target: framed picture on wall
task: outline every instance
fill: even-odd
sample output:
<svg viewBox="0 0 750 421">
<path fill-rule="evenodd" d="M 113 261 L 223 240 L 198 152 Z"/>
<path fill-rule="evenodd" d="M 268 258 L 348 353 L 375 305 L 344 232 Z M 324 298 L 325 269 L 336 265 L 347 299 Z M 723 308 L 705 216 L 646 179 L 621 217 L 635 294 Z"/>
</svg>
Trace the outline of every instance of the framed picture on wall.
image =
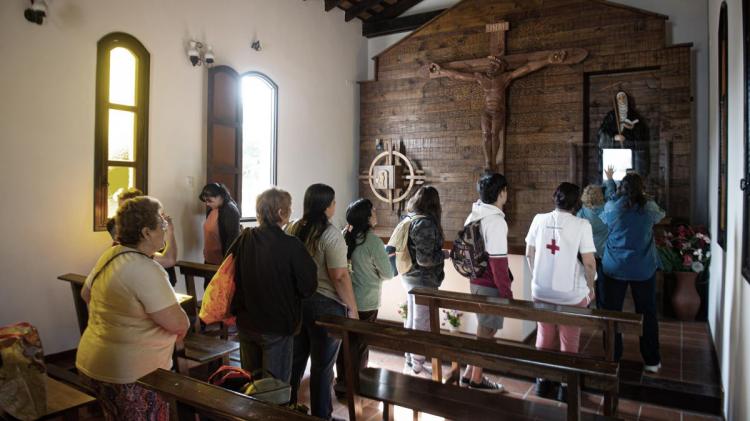
<svg viewBox="0 0 750 421">
<path fill-rule="evenodd" d="M 719 104 L 719 130 L 718 167 L 719 171 L 718 178 L 718 225 L 717 240 L 719 245 L 726 250 L 727 224 L 727 175 L 728 145 L 728 33 L 727 10 L 726 2 L 722 2 L 719 25 L 718 44 Z"/>
</svg>

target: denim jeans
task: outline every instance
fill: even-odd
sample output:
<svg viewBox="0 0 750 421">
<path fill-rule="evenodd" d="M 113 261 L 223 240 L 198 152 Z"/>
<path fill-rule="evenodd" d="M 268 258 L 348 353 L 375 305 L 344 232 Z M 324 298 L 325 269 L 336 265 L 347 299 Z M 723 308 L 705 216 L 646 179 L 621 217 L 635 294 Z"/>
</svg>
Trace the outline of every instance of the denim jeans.
<svg viewBox="0 0 750 421">
<path fill-rule="evenodd" d="M 242 368 L 251 372 L 260 369 L 266 370 L 277 379 L 289 383 L 291 378 L 294 336 L 290 335 L 259 334 L 243 332 L 239 332 L 241 364 Z"/>
<path fill-rule="evenodd" d="M 596 270 L 597 278 L 594 283 L 596 309 L 605 309 L 604 298 L 604 288 L 603 288 L 605 276 L 603 270 L 602 262 L 600 258 L 596 257 Z"/>
<path fill-rule="evenodd" d="M 416 305 L 414 295 L 408 293 L 410 290 L 417 287 L 428 288 L 428 287 L 407 282 L 402 277 L 402 284 L 407 293 L 407 318 L 404 325 L 405 328 L 415 330 L 430 331 L 430 322 L 429 307 L 425 305 Z M 422 365 L 425 361 L 425 356 L 416 354 L 405 353 L 405 358 L 407 363 Z"/>
<path fill-rule="evenodd" d="M 644 281 L 637 281 L 617 280 L 605 275 L 604 282 L 602 286 L 604 293 L 604 308 L 608 310 L 622 311 L 624 299 L 629 284 L 635 305 L 636 313 L 643 315 L 643 334 L 640 338 L 640 351 L 645 365 L 657 365 L 661 362 L 659 347 L 659 330 L 656 309 L 655 275 Z M 623 352 L 622 335 L 617 333 L 615 344 L 615 359 L 619 361 Z"/>
<path fill-rule="evenodd" d="M 342 351 L 340 351 L 336 362 L 336 372 L 337 374 L 336 383 L 345 387 L 345 366 L 344 355 Z M 369 358 L 369 351 L 367 346 L 361 343 L 357 350 L 360 357 L 360 367 L 355 369 L 355 370 L 367 367 Z M 358 312 L 359 319 L 362 321 L 375 322 L 377 319 L 378 310 L 374 310 L 370 311 L 362 311 Z"/>
<path fill-rule="evenodd" d="M 328 330 L 315 324 L 321 315 L 335 315 L 345 317 L 347 312 L 345 306 L 334 300 L 317 293 L 302 302 L 302 327 L 300 333 L 294 337 L 292 376 L 291 380 L 292 390 L 292 402 L 296 402 L 300 384 L 309 357 L 311 361 L 310 376 L 310 389 L 311 411 L 312 415 L 328 420 L 332 413 L 332 397 L 333 369 L 342 340 L 328 336 Z"/>
</svg>

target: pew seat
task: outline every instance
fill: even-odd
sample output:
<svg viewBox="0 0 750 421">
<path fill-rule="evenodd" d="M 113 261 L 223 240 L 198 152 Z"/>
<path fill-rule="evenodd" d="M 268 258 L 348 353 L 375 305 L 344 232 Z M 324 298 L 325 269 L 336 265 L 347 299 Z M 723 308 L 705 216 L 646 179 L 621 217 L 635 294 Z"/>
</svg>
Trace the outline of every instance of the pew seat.
<svg viewBox="0 0 750 421">
<path fill-rule="evenodd" d="M 431 414 L 455 420 L 566 420 L 566 413 L 558 408 L 548 404 L 518 399 L 502 394 L 491 393 L 444 384 L 423 378 L 403 374 L 379 368 L 366 368 L 360 371 L 358 395 L 368 398 L 384 402 L 384 411 L 391 411 L 385 405 L 396 405 L 425 411 Z M 581 412 L 581 420 L 611 420 L 612 418 L 594 414 Z"/>
<path fill-rule="evenodd" d="M 66 420 L 78 420 L 78 410 L 97 401 L 94 397 L 64 383 L 47 376 L 46 378 L 47 398 L 47 413 L 39 419 L 44 420 L 62 417 Z"/>
</svg>

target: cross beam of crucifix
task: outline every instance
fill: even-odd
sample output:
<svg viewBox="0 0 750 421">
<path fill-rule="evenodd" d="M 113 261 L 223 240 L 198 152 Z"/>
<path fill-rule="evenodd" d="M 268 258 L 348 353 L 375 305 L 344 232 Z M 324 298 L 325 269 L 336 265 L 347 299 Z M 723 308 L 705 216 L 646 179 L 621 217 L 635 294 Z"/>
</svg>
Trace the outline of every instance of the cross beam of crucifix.
<svg viewBox="0 0 750 421">
<path fill-rule="evenodd" d="M 486 30 L 490 35 L 490 49 L 491 55 L 486 58 L 457 61 L 441 64 L 431 63 L 423 68 L 422 73 L 430 78 L 448 77 L 453 79 L 479 83 L 484 92 L 485 102 L 481 117 L 485 166 L 485 170 L 504 172 L 505 131 L 507 118 L 506 101 L 506 91 L 512 81 L 550 65 L 568 65 L 580 63 L 587 57 L 588 51 L 579 48 L 506 55 L 506 32 L 510 29 L 509 22 L 500 22 L 486 25 Z"/>
</svg>

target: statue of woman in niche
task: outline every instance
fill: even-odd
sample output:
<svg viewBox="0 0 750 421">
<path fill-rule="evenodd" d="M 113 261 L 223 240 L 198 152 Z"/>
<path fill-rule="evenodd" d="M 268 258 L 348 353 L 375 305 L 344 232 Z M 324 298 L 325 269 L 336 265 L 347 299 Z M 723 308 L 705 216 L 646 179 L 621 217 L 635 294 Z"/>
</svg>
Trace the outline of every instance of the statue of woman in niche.
<svg viewBox="0 0 750 421">
<path fill-rule="evenodd" d="M 602 149 L 611 148 L 631 149 L 633 154 L 633 168 L 641 177 L 646 178 L 649 171 L 649 131 L 647 126 L 639 120 L 639 115 L 628 106 L 628 96 L 625 92 L 619 91 L 614 98 L 614 108 L 605 117 L 598 131 L 598 162 L 599 174 L 602 174 L 603 167 L 602 156 Z"/>
</svg>

